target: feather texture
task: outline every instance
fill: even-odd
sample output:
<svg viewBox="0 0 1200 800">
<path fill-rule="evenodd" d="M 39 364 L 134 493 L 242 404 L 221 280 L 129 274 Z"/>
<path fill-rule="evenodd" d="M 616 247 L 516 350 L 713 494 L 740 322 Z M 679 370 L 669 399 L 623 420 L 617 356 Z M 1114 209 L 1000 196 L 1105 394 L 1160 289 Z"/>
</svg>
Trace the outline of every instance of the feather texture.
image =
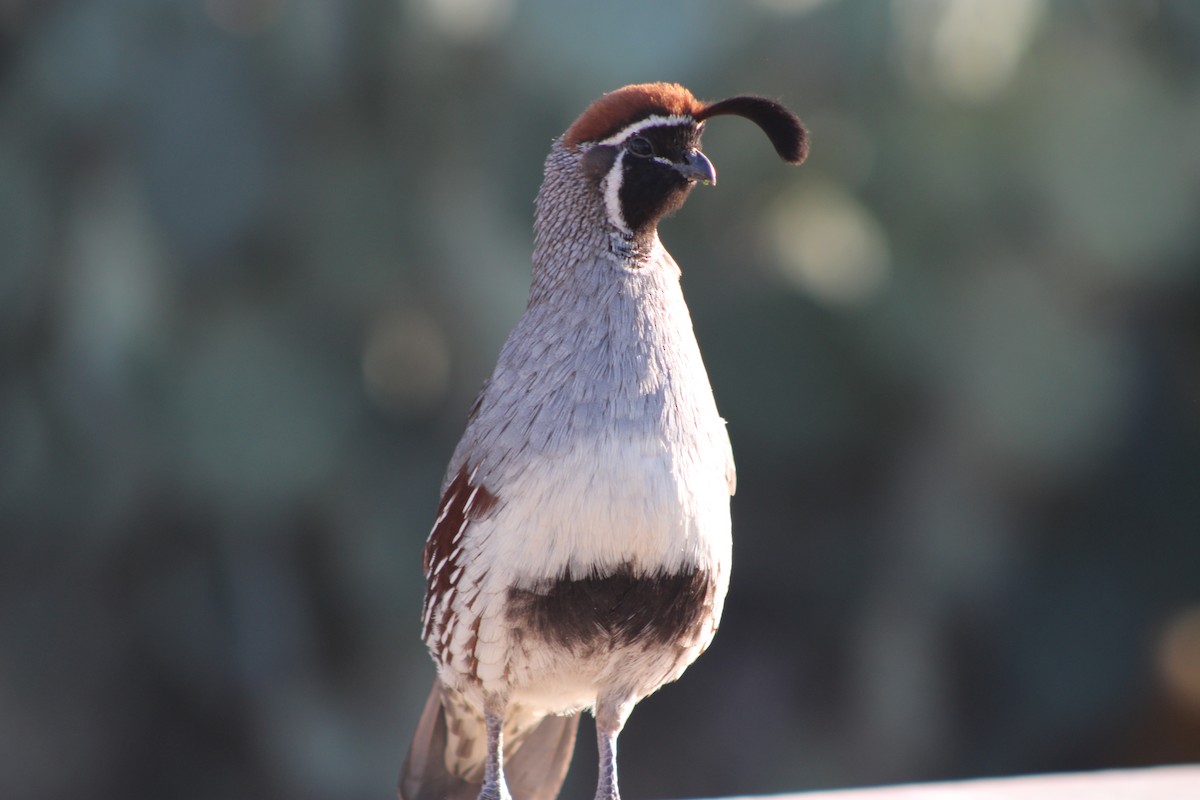
<svg viewBox="0 0 1200 800">
<path fill-rule="evenodd" d="M 783 158 L 798 163 L 807 151 L 804 129 L 795 116 L 775 102 L 745 95 L 706 105 L 677 83 L 627 86 L 596 100 L 551 147 L 536 205 L 532 285 L 528 303 L 470 413 L 467 427 L 450 461 L 423 560 L 427 587 L 421 630 L 439 671 L 402 772 L 399 790 L 402 800 L 469 800 L 504 796 L 505 782 L 514 800 L 554 800 L 566 774 L 581 709 L 592 709 L 597 721 L 601 800 L 617 800 L 615 740 L 636 702 L 682 674 L 715 636 L 728 584 L 731 556 L 729 500 L 737 481 L 725 423 L 718 413 L 680 286 L 680 268 L 658 240 L 657 221 L 681 205 L 696 182 L 715 180 L 715 170 L 698 148 L 703 119 L 724 114 L 739 114 L 759 124 Z"/>
</svg>

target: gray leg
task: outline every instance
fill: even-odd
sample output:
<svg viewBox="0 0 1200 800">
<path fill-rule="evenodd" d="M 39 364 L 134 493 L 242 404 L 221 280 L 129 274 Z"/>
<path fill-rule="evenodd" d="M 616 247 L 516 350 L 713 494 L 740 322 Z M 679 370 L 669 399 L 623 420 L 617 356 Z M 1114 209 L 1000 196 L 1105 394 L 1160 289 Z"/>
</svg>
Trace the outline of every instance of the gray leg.
<svg viewBox="0 0 1200 800">
<path fill-rule="evenodd" d="M 485 713 L 487 740 L 487 757 L 482 788 L 478 800 L 512 800 L 504 777 L 503 764 L 503 736 L 502 731 L 504 719 L 503 706 L 495 708 L 489 706 Z"/>
<path fill-rule="evenodd" d="M 599 777 L 595 800 L 620 800 L 616 761 L 618 736 L 638 699 L 627 693 L 606 693 L 598 699 L 595 712 L 599 757 Z"/>
<path fill-rule="evenodd" d="M 599 755 L 599 778 L 596 792 L 595 800 L 620 800 L 616 762 L 616 755 L 618 732 L 603 732 L 597 724 L 597 732 Z"/>
</svg>

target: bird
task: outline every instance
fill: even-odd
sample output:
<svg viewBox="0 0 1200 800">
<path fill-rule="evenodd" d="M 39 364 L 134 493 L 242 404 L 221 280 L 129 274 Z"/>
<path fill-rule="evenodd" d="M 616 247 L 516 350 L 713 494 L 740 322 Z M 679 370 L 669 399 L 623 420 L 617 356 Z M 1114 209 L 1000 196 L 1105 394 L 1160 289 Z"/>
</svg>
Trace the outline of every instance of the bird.
<svg viewBox="0 0 1200 800">
<path fill-rule="evenodd" d="M 588 709 L 595 718 L 599 769 L 595 800 L 619 800 L 616 740 L 638 701 L 677 678 L 713 641 L 729 583 L 732 547 L 730 505 L 737 479 L 725 421 L 718 412 L 680 285 L 680 268 L 659 240 L 658 222 L 681 207 L 696 184 L 716 184 L 716 169 L 699 147 L 706 120 L 723 115 L 743 116 L 761 128 L 782 160 L 799 165 L 808 153 L 808 133 L 799 118 L 776 100 L 746 94 L 706 103 L 678 83 L 627 85 L 598 97 L 551 145 L 535 204 L 532 280 L 527 304 L 469 412 L 465 430 L 450 459 L 422 562 L 426 581 L 421 633 L 438 670 L 398 781 L 400 800 L 553 800 L 559 792 L 573 753 L 580 713 Z"/>
</svg>

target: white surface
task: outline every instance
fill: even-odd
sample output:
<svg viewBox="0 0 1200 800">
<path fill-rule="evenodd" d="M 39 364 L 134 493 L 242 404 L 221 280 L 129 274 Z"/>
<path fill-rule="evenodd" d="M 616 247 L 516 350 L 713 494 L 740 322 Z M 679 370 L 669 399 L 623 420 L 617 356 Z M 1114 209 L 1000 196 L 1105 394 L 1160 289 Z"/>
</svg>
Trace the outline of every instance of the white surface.
<svg viewBox="0 0 1200 800">
<path fill-rule="evenodd" d="M 791 798 L 798 800 L 1200 800 L 1200 764 L 1141 769 L 1031 776 L 939 783 L 905 785 L 864 789 L 826 791 L 774 796 L 776 800 Z"/>
</svg>

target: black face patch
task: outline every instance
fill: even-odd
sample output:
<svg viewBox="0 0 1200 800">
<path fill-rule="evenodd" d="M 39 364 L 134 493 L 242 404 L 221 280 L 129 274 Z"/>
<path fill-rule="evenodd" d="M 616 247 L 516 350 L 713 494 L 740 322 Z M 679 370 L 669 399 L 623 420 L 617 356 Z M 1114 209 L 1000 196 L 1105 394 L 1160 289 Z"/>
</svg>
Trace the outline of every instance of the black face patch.
<svg viewBox="0 0 1200 800">
<path fill-rule="evenodd" d="M 622 183 L 618 194 L 623 218 L 634 235 L 649 232 L 665 216 L 679 208 L 686 198 L 693 184 L 686 180 L 675 168 L 653 161 L 637 162 L 627 156 L 623 168 Z"/>
<path fill-rule="evenodd" d="M 582 653 L 640 644 L 651 646 L 668 646 L 693 638 L 712 610 L 714 586 L 709 574 L 697 569 L 671 574 L 635 575 L 630 567 L 624 565 L 612 574 L 575 579 L 565 578 L 551 580 L 532 589 L 509 589 L 508 621 L 551 644 Z"/>
<path fill-rule="evenodd" d="M 699 146 L 699 126 L 690 123 L 648 127 L 628 137 L 617 147 L 623 149 L 621 184 L 618 194 L 622 215 L 626 224 L 635 235 L 647 233 L 657 225 L 658 221 L 681 206 L 694 183 L 683 177 L 673 165 L 683 163 L 688 153 Z"/>
<path fill-rule="evenodd" d="M 629 150 L 638 149 L 631 146 L 634 139 L 644 140 L 651 146 L 653 155 L 665 158 L 676 163 L 680 162 L 688 151 L 699 146 L 699 133 L 698 126 L 693 124 L 676 124 L 672 125 L 662 125 L 646 128 L 629 137 L 622 144 Z"/>
</svg>

